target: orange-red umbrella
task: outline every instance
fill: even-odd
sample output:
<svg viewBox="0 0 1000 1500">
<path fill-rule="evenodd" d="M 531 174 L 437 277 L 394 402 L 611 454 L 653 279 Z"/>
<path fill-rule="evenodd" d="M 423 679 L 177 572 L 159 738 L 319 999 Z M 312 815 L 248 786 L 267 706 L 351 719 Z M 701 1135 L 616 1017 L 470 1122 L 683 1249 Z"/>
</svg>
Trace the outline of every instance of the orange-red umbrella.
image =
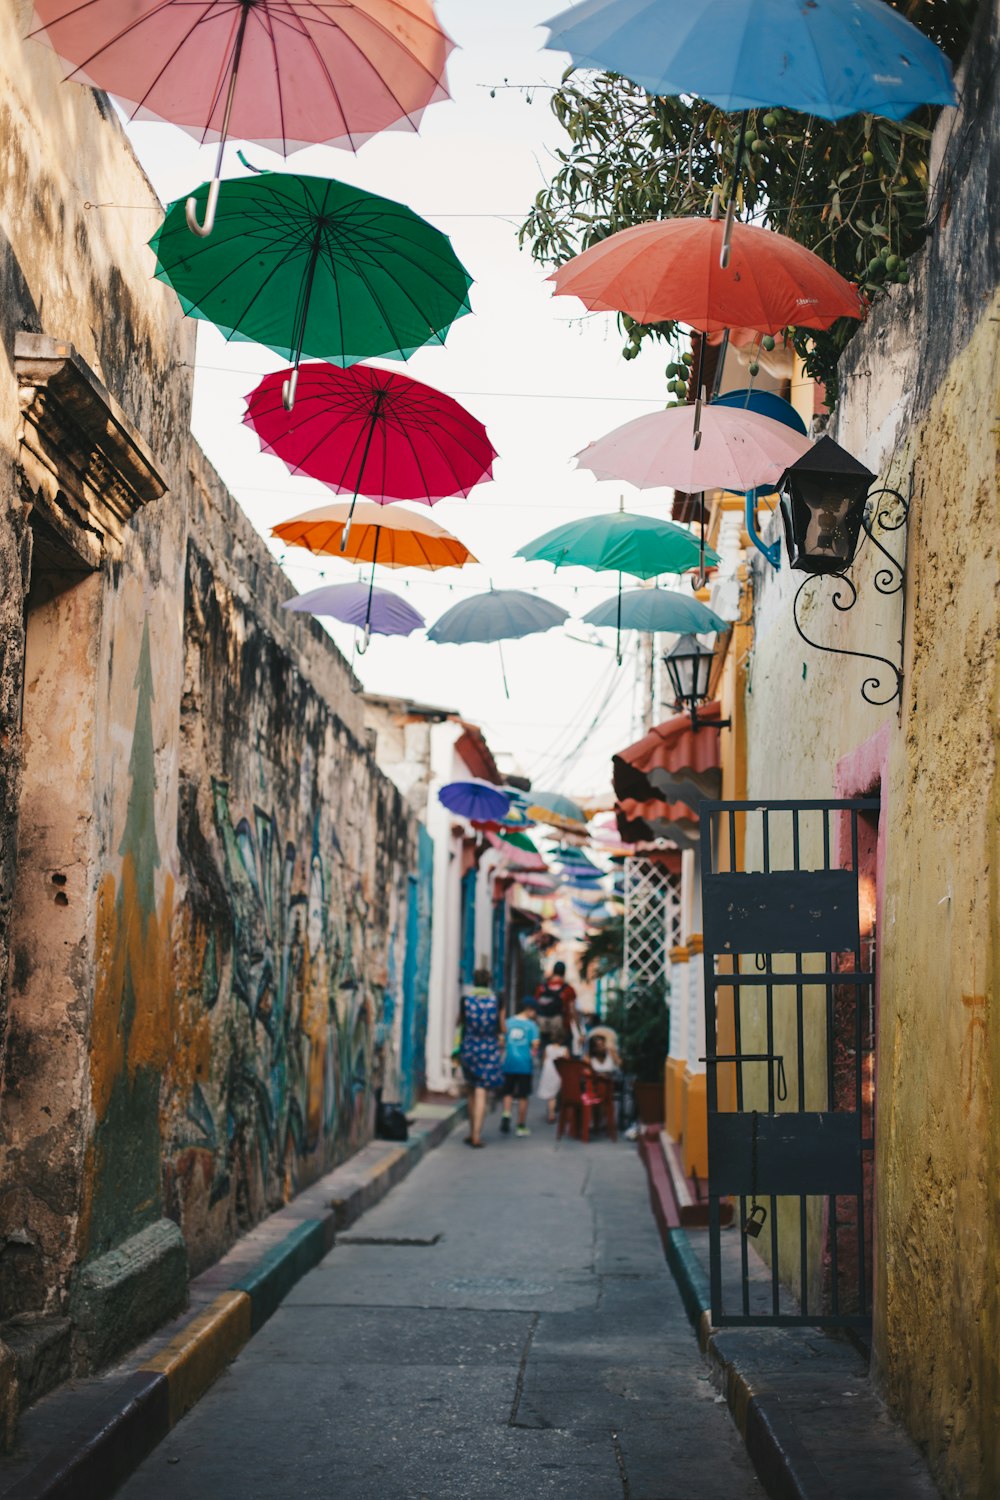
<svg viewBox="0 0 1000 1500">
<path fill-rule="evenodd" d="M 862 318 L 865 310 L 858 289 L 814 253 L 788 237 L 757 226 L 734 224 L 730 260 L 725 270 L 719 265 L 725 225 L 719 220 L 694 217 L 680 217 L 641 224 L 612 235 L 563 265 L 549 279 L 555 282 L 555 295 L 575 295 L 591 310 L 624 312 L 643 324 L 672 320 L 708 334 L 736 327 L 773 335 L 789 325 L 825 329 L 842 316 Z"/>
</svg>

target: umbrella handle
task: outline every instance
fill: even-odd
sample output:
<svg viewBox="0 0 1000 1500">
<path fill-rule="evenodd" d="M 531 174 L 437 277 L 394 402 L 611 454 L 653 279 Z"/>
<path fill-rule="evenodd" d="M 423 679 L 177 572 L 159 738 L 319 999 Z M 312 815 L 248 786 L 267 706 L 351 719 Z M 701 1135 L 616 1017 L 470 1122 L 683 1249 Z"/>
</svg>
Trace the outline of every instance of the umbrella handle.
<svg viewBox="0 0 1000 1500">
<path fill-rule="evenodd" d="M 296 366 L 292 371 L 290 377 L 284 380 L 282 386 L 282 403 L 285 410 L 291 412 L 294 406 L 300 367 Z M 346 532 L 344 540 L 346 543 Z"/>
<path fill-rule="evenodd" d="M 722 243 L 720 251 L 720 268 L 724 270 L 729 266 L 731 250 L 731 240 L 736 208 L 735 196 L 728 201 Z"/>
<path fill-rule="evenodd" d="M 701 391 L 700 389 L 695 402 L 694 414 L 693 435 L 693 447 L 696 452 L 700 448 L 702 440 L 701 420 L 703 400 Z"/>
<path fill-rule="evenodd" d="M 356 642 L 355 648 L 358 655 L 364 655 L 366 652 L 370 643 L 371 633 L 370 623 L 366 622 L 360 643 Z"/>
<path fill-rule="evenodd" d="M 204 223 L 199 223 L 197 215 L 198 205 L 195 197 L 189 197 L 186 202 L 186 218 L 188 229 L 195 235 L 205 238 L 211 235 L 214 226 L 218 201 L 222 180 L 217 176 L 210 181 Z"/>
</svg>

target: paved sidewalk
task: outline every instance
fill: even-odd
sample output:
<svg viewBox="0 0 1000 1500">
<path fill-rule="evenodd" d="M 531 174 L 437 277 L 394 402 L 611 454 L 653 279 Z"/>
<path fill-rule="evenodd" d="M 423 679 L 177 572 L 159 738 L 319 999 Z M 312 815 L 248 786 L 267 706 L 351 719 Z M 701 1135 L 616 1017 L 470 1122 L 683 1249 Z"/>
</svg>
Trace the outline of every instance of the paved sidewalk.
<svg viewBox="0 0 1000 1500">
<path fill-rule="evenodd" d="M 500 1137 L 497 1114 L 487 1119 L 487 1150 L 468 1150 L 460 1130 L 338 1241 L 319 1266 L 304 1277 L 204 1399 L 186 1416 L 120 1491 L 123 1500 L 467 1500 L 758 1500 L 762 1495 L 746 1452 L 700 1356 L 650 1214 L 643 1167 L 629 1143 L 556 1141 L 533 1104 L 531 1138 Z"/>
</svg>

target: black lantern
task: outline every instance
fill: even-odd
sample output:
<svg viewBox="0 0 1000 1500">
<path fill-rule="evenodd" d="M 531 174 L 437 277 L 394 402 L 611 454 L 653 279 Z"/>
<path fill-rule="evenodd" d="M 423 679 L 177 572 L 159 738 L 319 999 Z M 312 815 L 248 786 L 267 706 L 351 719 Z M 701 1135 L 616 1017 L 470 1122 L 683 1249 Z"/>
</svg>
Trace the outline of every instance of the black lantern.
<svg viewBox="0 0 1000 1500">
<path fill-rule="evenodd" d="M 849 567 L 854 558 L 862 525 L 866 500 L 875 476 L 851 455 L 825 434 L 782 475 L 782 516 L 790 567 L 814 574 L 841 574 Z"/>
<path fill-rule="evenodd" d="M 689 711 L 693 727 L 696 731 L 706 725 L 697 718 L 697 705 L 708 698 L 711 667 L 714 657 L 713 650 L 702 645 L 693 634 L 686 634 L 679 637 L 671 651 L 663 658 L 675 695 L 676 703 Z M 729 721 L 710 720 L 711 727 L 719 728 L 728 727 Z"/>
</svg>

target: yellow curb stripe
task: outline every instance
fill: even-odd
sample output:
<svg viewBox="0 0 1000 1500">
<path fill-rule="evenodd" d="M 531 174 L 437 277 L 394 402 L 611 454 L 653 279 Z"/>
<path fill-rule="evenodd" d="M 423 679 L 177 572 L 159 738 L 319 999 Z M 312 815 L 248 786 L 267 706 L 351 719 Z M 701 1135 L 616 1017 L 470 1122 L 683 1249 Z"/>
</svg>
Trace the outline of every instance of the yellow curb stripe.
<svg viewBox="0 0 1000 1500">
<path fill-rule="evenodd" d="M 389 1170 L 398 1162 L 409 1154 L 405 1148 L 399 1148 L 374 1165 L 366 1174 L 369 1181 L 373 1181 Z"/>
<path fill-rule="evenodd" d="M 251 1301 L 246 1291 L 228 1291 L 223 1293 L 154 1356 L 144 1363 L 142 1370 L 164 1373 L 167 1379 L 169 1398 L 169 1419 L 171 1427 L 195 1404 L 251 1337 Z"/>
</svg>

